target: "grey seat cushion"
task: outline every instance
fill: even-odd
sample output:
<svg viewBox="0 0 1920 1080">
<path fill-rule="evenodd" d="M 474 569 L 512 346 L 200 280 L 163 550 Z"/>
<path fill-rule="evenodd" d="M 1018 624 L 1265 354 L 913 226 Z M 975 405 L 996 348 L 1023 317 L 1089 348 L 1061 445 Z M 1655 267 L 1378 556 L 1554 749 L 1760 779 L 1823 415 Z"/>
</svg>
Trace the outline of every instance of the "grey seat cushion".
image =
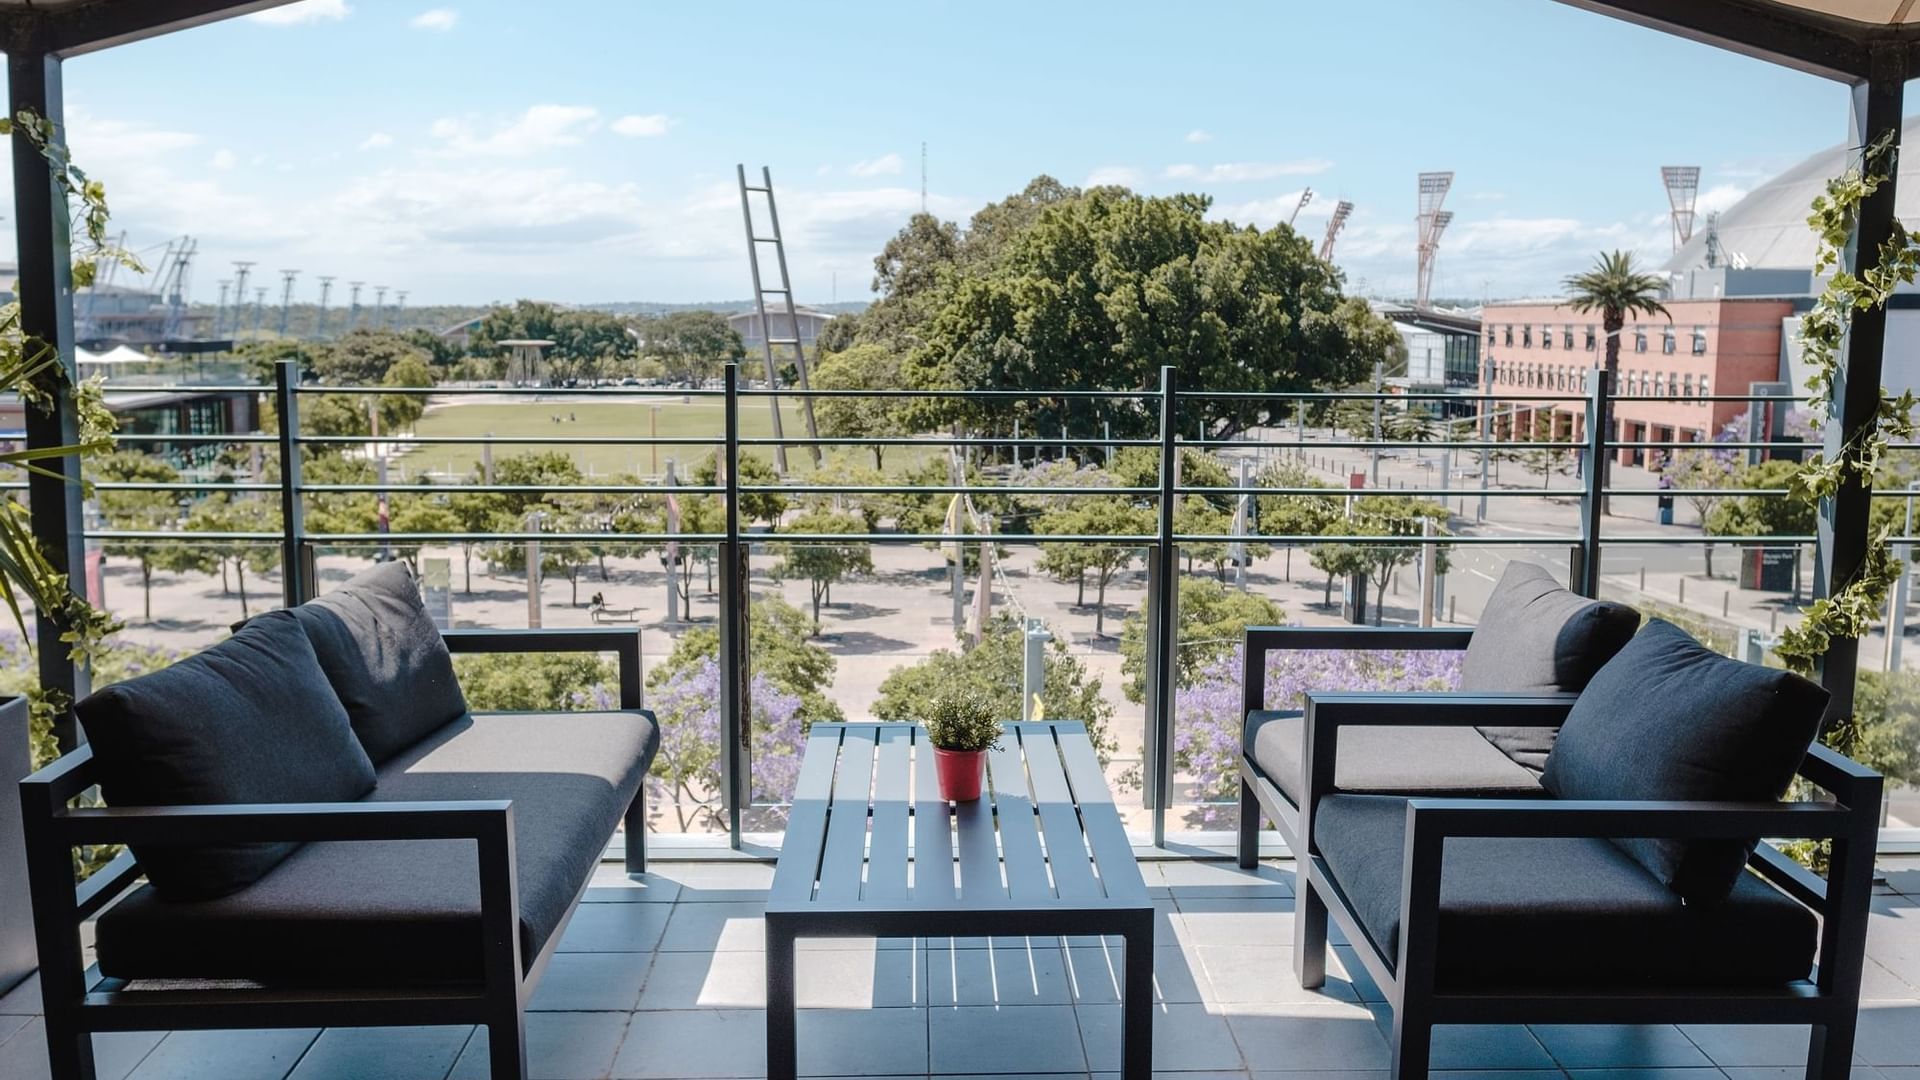
<svg viewBox="0 0 1920 1080">
<path fill-rule="evenodd" d="M 1565 588 L 1547 569 L 1531 563 L 1511 562 L 1489 598 L 1462 659 L 1459 685 L 1462 690 L 1542 693 L 1581 692 L 1593 675 L 1631 640 L 1641 621 L 1637 612 L 1626 605 L 1584 597 Z M 1539 773 L 1555 742 L 1554 728 L 1486 726 L 1479 731 L 1511 758 Z"/>
<path fill-rule="evenodd" d="M 291 610 L 309 636 L 321 666 L 349 714 L 353 729 L 376 766 L 468 711 L 444 639 L 426 611 L 413 575 L 406 562 L 395 560 L 367 570 L 327 594 Z"/>
<path fill-rule="evenodd" d="M 1565 799 L 1766 802 L 1783 795 L 1819 728 L 1829 696 L 1825 689 L 1792 673 L 1733 660 L 1707 649 L 1678 627 L 1657 618 L 1597 674 L 1570 711 L 1542 780 L 1545 788 Z M 1621 838 L 1613 842 L 1692 902 L 1719 900 L 1732 887 L 1757 840 L 1693 840 Z"/>
<path fill-rule="evenodd" d="M 1809 976 L 1818 936 L 1814 914 L 1757 876 L 1743 871 L 1724 902 L 1690 905 L 1606 840 L 1465 838 L 1447 840 L 1443 862 L 1437 942 L 1437 975 L 1441 988 L 1477 987 L 1680 986 L 1779 984 Z M 1407 799 L 1390 797 L 1336 795 L 1322 800 L 1316 813 L 1315 834 L 1329 873 L 1352 903 L 1364 928 L 1397 965 Z"/>
<path fill-rule="evenodd" d="M 1337 787 L 1344 791 L 1452 795 L 1538 796 L 1544 793 L 1535 775 L 1508 758 L 1471 727 L 1342 727 L 1335 773 Z M 1299 711 L 1264 711 L 1251 714 L 1246 727 L 1246 747 L 1251 758 L 1296 807 L 1304 797 L 1303 716 Z"/>
<path fill-rule="evenodd" d="M 470 840 L 309 843 L 255 884 L 227 897 L 201 902 L 168 902 L 144 886 L 101 915 L 96 929 L 101 972 L 122 978 L 243 978 L 270 982 L 437 981 L 478 979 L 481 941 L 476 845 Z M 659 741 L 653 715 L 640 711 L 483 715 L 462 718 L 382 766 L 372 801 L 512 799 L 523 958 L 530 963 L 559 926 L 643 780 Z"/>
<path fill-rule="evenodd" d="M 107 688 L 79 702 L 75 710 L 93 748 L 109 806 L 154 806 L 356 800 L 374 788 L 374 770 L 298 623 L 286 612 L 270 612 L 248 622 L 228 639 L 162 670 Z M 138 845 L 134 850 L 155 886 L 177 900 L 221 896 L 253 883 L 296 850 L 294 843 L 231 843 L 212 845 Z"/>
</svg>

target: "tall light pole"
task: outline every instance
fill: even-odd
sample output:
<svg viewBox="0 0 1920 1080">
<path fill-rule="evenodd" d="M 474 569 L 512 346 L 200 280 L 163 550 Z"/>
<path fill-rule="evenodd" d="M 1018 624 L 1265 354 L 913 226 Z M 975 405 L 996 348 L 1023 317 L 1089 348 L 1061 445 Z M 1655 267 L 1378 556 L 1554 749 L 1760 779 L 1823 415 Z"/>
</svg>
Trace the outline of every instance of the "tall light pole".
<svg viewBox="0 0 1920 1080">
<path fill-rule="evenodd" d="M 233 336 L 237 337 L 244 320 L 243 314 L 246 304 L 248 282 L 251 268 L 256 264 L 252 261 L 236 260 L 232 263 L 235 267 L 234 288 L 234 312 L 230 329 Z"/>
<path fill-rule="evenodd" d="M 289 333 L 291 300 L 295 282 L 300 271 L 296 269 L 284 269 L 280 271 L 283 279 L 283 292 L 278 332 L 279 336 L 285 338 Z"/>
<path fill-rule="evenodd" d="M 314 336 L 319 340 L 325 340 L 325 321 L 327 308 L 334 276 L 323 275 L 319 277 L 320 289 Z"/>
<path fill-rule="evenodd" d="M 360 298 L 362 289 L 365 283 L 360 281 L 353 281 L 348 283 L 350 291 L 350 308 L 346 330 L 351 331 L 357 327 L 361 310 Z"/>
</svg>

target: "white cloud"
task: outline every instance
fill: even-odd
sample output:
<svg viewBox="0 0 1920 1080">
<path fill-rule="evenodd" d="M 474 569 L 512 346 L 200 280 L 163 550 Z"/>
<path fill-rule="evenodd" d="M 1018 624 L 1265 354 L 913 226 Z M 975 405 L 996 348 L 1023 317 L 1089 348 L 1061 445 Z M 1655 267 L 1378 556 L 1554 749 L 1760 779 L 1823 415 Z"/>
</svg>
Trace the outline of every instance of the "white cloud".
<svg viewBox="0 0 1920 1080">
<path fill-rule="evenodd" d="M 215 152 L 209 161 L 209 167 L 216 170 L 229 170 L 233 168 L 237 161 L 236 155 L 230 150 L 224 148 Z"/>
<path fill-rule="evenodd" d="M 530 107 L 523 115 L 501 126 L 488 128 L 473 117 L 449 117 L 434 121 L 430 133 L 442 142 L 442 151 L 451 156 L 494 157 L 528 156 L 550 149 L 577 145 L 600 126 L 599 112 L 592 107 L 544 104 Z"/>
<path fill-rule="evenodd" d="M 880 157 L 856 162 L 847 169 L 852 176 L 867 178 L 883 175 L 895 175 L 901 173 L 903 168 L 903 160 L 898 153 L 888 153 Z"/>
<path fill-rule="evenodd" d="M 1176 164 L 1166 167 L 1162 174 L 1166 179 L 1198 181 L 1202 183 L 1226 183 L 1269 180 L 1293 176 L 1318 174 L 1331 169 L 1334 163 L 1326 159 L 1314 158 L 1295 161 L 1266 163 L 1227 163 L 1205 166 L 1190 164 Z"/>
<path fill-rule="evenodd" d="M 670 125 L 669 118 L 664 114 L 631 114 L 620 117 L 612 123 L 611 130 L 616 134 L 627 137 L 653 137 L 665 135 Z"/>
<path fill-rule="evenodd" d="M 264 24 L 281 26 L 306 24 L 343 20 L 351 13 L 352 7 L 344 0 L 302 0 L 296 3 L 264 10 L 245 16 L 249 20 Z"/>
<path fill-rule="evenodd" d="M 1210 142 L 1214 138 L 1212 134 L 1203 129 L 1194 129 L 1186 134 L 1185 139 L 1186 142 L 1196 144 Z"/>
<path fill-rule="evenodd" d="M 434 8 L 421 13 L 410 20 L 408 25 L 414 29 L 439 32 L 450 31 L 457 25 L 459 13 L 453 8 Z"/>
<path fill-rule="evenodd" d="M 394 139 L 390 134 L 384 132 L 376 131 L 367 136 L 356 148 L 362 151 L 367 151 L 385 148 L 393 145 Z"/>
<path fill-rule="evenodd" d="M 1086 187 L 1113 185 L 1128 187 L 1137 187 L 1144 178 L 1142 171 L 1132 166 L 1116 165 L 1098 166 L 1090 172 L 1084 183 Z"/>
<path fill-rule="evenodd" d="M 1216 204 L 1208 216 L 1242 225 L 1251 224 L 1266 229 L 1294 218 L 1295 225 L 1305 232 L 1304 222 L 1311 219 L 1323 219 L 1331 215 L 1335 200 L 1316 193 L 1314 199 L 1304 207 L 1299 206 L 1302 191 L 1297 190 L 1267 199 L 1258 199 L 1228 204 Z"/>
<path fill-rule="evenodd" d="M 1749 193 L 1748 189 L 1739 185 L 1722 183 L 1699 193 L 1696 202 L 1696 212 L 1703 216 L 1708 213 L 1721 212 L 1730 208 Z"/>
</svg>

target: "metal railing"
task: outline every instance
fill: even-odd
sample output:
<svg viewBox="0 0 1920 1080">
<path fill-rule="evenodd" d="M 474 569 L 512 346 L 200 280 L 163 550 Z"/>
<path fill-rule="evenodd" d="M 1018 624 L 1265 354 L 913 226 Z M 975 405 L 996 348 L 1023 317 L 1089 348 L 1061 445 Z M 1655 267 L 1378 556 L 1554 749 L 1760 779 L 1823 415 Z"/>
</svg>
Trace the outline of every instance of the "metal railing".
<svg viewBox="0 0 1920 1080">
<path fill-rule="evenodd" d="M 292 606 L 315 595 L 315 551 L 322 546 L 506 543 L 591 544 L 650 542 L 711 546 L 717 550 L 722 686 L 722 796 L 730 841 L 740 845 L 742 810 L 751 803 L 747 647 L 750 619 L 749 546 L 761 542 L 1039 545 L 1083 543 L 1146 549 L 1147 666 L 1143 801 L 1153 812 L 1153 843 L 1164 844 L 1174 781 L 1174 702 L 1179 548 L 1188 543 L 1566 548 L 1572 588 L 1592 596 L 1598 591 L 1603 553 L 1608 546 L 1681 545 L 1806 546 L 1815 537 L 1609 533 L 1601 528 L 1601 500 L 1674 494 L 1656 489 L 1601 486 L 1596 460 L 1623 452 L 1810 448 L 1802 443 L 1605 438 L 1599 422 L 1611 402 L 1703 405 L 1698 428 L 1712 436 L 1714 403 L 1752 403 L 1785 409 L 1801 399 L 1764 395 L 1609 395 L 1600 376 L 1580 395 L 1524 388 L 1502 393 L 1303 392 L 1277 394 L 1186 389 L 1174 368 L 1165 368 L 1158 388 L 1138 390 L 810 391 L 742 386 L 738 367 L 728 364 L 720 390 L 649 387 L 338 387 L 304 383 L 292 362 L 282 362 L 272 387 L 221 385 L 179 387 L 193 392 L 270 394 L 278 429 L 271 433 L 137 435 L 121 441 L 269 446 L 278 477 L 223 483 L 98 483 L 95 490 L 278 494 L 282 527 L 274 531 L 93 530 L 88 537 L 108 544 L 153 541 L 274 544 L 280 548 L 284 602 Z M 305 452 L 395 442 L 406 446 L 689 447 L 713 452 L 724 465 L 713 484 L 583 482 L 564 489 L 581 493 L 640 496 L 717 495 L 725 512 L 721 529 L 707 533 L 582 531 L 316 532 L 307 525 L 308 501 L 315 496 L 364 493 L 450 496 L 474 493 L 538 494 L 548 487 L 480 482 L 312 483 L 303 478 Z M 313 395 L 663 399 L 719 401 L 721 430 L 715 435 L 450 435 L 428 436 L 321 435 L 302 432 L 301 401 Z M 765 534 L 741 528 L 742 497 L 770 495 L 936 495 L 1123 498 L 1152 507 L 1154 527 L 1143 533 L 1079 535 L 965 531 Z M 1575 531 L 1500 535 L 1192 533 L 1175 528 L 1176 507 L 1188 494 L 1230 498 L 1295 495 L 1340 498 L 1375 495 L 1478 500 L 1483 515 L 1487 500 L 1548 497 L 1577 499 L 1580 525 Z M 1135 423 L 1158 420 L 1154 438 L 1062 433 L 1059 437 L 960 431 L 912 436 L 777 438 L 741 434 L 742 403 L 804 396 L 922 399 L 983 403 L 1031 401 L 1127 406 Z M 967 483 L 963 462 L 946 484 L 828 483 L 815 476 L 798 483 L 752 484 L 740 480 L 742 454 L 779 445 L 919 447 L 943 451 L 957 462 L 967 456 L 1103 453 L 1136 446 L 1156 450 L 1156 484 L 1093 486 Z M 1339 452 L 1357 453 L 1377 479 L 1380 452 L 1412 448 L 1457 454 L 1479 466 L 1476 486 L 1460 487 L 1446 474 L 1438 486 L 1263 487 L 1240 484 L 1217 487 L 1182 483 L 1179 464 L 1183 450 L 1275 450 L 1298 461 Z M 1307 438 L 1306 412 L 1347 401 L 1445 403 L 1472 409 L 1478 437 L 1458 441 L 1420 442 L 1375 438 Z M 1278 437 L 1261 441 L 1181 436 L 1183 411 L 1210 400 L 1265 404 Z M 1489 482 L 1489 461 L 1512 450 L 1577 455 L 1583 464 L 1577 486 L 1498 487 Z M 1552 409 L 1579 438 L 1515 439 L 1520 415 Z M 1691 494 L 1784 496 L 1786 492 L 1716 487 Z M 1294 440 L 1286 441 L 1288 410 L 1295 417 Z"/>
</svg>

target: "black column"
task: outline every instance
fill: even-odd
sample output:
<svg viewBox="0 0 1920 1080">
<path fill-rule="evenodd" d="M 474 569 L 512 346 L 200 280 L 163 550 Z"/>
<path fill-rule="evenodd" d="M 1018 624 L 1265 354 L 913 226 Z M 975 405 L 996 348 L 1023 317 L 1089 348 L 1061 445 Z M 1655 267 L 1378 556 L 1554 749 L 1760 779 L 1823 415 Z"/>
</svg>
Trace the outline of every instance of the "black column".
<svg viewBox="0 0 1920 1080">
<path fill-rule="evenodd" d="M 22 333 L 56 347 L 69 380 L 74 377 L 74 357 L 70 230 L 67 204 L 38 148 L 18 130 L 13 137 L 13 181 Z M 32 531 L 56 569 L 68 574 L 72 587 L 83 591 L 84 557 L 79 460 L 65 456 L 40 463 L 52 476 L 33 474 L 28 477 Z M 60 59 L 44 50 L 16 45 L 7 55 L 11 113 L 30 110 L 53 122 L 52 140 L 65 145 Z M 38 668 L 41 686 L 80 696 L 87 690 L 86 674 L 68 659 L 59 626 L 42 614 L 37 617 Z M 51 416 L 29 405 L 24 410 L 28 447 L 36 448 L 72 445 L 79 440 L 71 394 L 61 393 Z M 63 748 L 74 744 L 70 717 L 59 732 Z"/>
<path fill-rule="evenodd" d="M 1864 201 L 1844 261 L 1845 268 L 1857 274 L 1878 265 L 1880 245 L 1891 236 L 1895 222 L 1896 181 L 1908 53 L 1903 45 L 1875 46 L 1868 81 L 1853 87 L 1851 142 L 1859 149 L 1887 140 L 1889 151 L 1882 163 L 1888 178 Z M 1874 424 L 1879 403 L 1886 321 L 1883 308 L 1855 311 L 1845 342 L 1844 356 L 1835 377 L 1823 449 L 1829 461 L 1837 457 L 1843 444 Z M 1869 538 L 1870 484 L 1850 475 L 1843 478 L 1836 495 L 1820 503 L 1815 596 L 1827 596 L 1854 579 L 1867 555 Z M 1828 716 L 1841 718 L 1852 713 L 1859 648 L 1858 640 L 1835 638 L 1820 666 L 1821 683 L 1832 693 Z"/>
</svg>

